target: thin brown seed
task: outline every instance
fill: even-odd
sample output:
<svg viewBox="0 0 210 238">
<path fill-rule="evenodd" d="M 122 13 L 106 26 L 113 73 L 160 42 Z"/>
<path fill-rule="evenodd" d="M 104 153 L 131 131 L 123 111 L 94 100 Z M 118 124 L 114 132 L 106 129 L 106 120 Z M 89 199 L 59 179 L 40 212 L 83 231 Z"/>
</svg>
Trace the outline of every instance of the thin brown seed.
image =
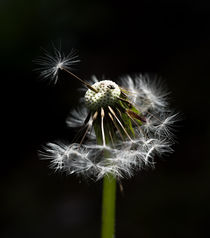
<svg viewBox="0 0 210 238">
<path fill-rule="evenodd" d="M 125 99 L 118 97 L 117 96 L 118 99 L 130 105 L 132 105 L 132 103 L 126 99 Z"/>
<path fill-rule="evenodd" d="M 80 145 L 83 143 L 84 139 L 86 136 L 89 130 L 92 126 L 93 123 L 97 117 L 98 113 L 97 111 L 96 111 L 93 116 L 93 117 L 90 118 L 87 124 L 87 128 L 80 142 Z"/>
<path fill-rule="evenodd" d="M 130 140 L 132 141 L 132 138 L 131 138 L 126 130 L 122 124 L 113 110 L 109 105 L 108 107 L 110 111 L 116 119 L 119 124 L 122 128 L 125 133 Z"/>
<path fill-rule="evenodd" d="M 112 135 L 110 129 L 108 131 L 111 141 L 111 142 L 114 148 L 114 143 Z"/>
<path fill-rule="evenodd" d="M 88 123 L 87 128 L 80 142 L 80 145 L 83 143 L 84 139 L 86 136 L 89 130 L 92 126 L 93 121 L 92 118 L 91 118 Z"/>
<path fill-rule="evenodd" d="M 73 139 L 72 143 L 75 143 L 78 139 L 82 133 L 82 132 L 84 129 L 85 127 L 86 129 L 86 125 L 83 125 L 82 128 L 78 129 L 80 130 L 78 131 Z"/>
<path fill-rule="evenodd" d="M 70 71 L 63 67 L 60 67 L 60 69 L 65 71 L 77 79 L 85 85 L 86 87 L 95 92 L 97 93 L 99 92 L 88 83 L 80 78 L 76 75 L 74 74 Z"/>
<path fill-rule="evenodd" d="M 138 128 L 141 133 L 142 133 L 145 138 L 147 138 L 147 136 L 143 130 L 141 128 L 138 123 L 134 120 L 130 114 L 126 111 L 126 113 L 128 116 Z"/>
<path fill-rule="evenodd" d="M 96 111 L 93 116 L 93 121 L 95 121 L 98 115 L 98 112 Z"/>
<path fill-rule="evenodd" d="M 104 125 L 104 117 L 105 115 L 104 110 L 101 106 L 101 126 L 102 136 L 103 146 L 107 145 L 106 144 L 105 140 Z"/>
<path fill-rule="evenodd" d="M 145 118 L 144 118 L 136 113 L 130 110 L 126 110 L 126 113 L 130 115 L 131 117 L 141 121 L 141 122 L 145 122 L 146 121 Z"/>
<path fill-rule="evenodd" d="M 153 114 L 149 112 L 146 112 L 156 119 L 161 123 L 163 122 L 157 117 Z M 128 101 L 126 102 L 132 104 L 138 109 L 138 107 L 133 101 L 132 103 Z M 146 122 L 147 121 L 143 119 L 145 118 L 142 118 L 140 119 L 144 121 L 142 122 Z M 119 99 L 123 101 L 122 97 L 121 99 L 120 97 Z M 120 89 L 123 90 L 123 88 Z M 123 94 L 124 94 L 124 93 L 123 92 Z M 124 101 L 125 101 L 125 100 L 124 99 Z"/>
<path fill-rule="evenodd" d="M 122 114 L 120 110 L 117 108 L 116 108 L 121 118 L 122 118 Z"/>
<path fill-rule="evenodd" d="M 127 110 L 125 111 L 128 116 L 132 121 L 138 128 L 141 133 L 145 136 L 145 139 L 147 137 L 143 130 L 141 129 L 139 125 L 134 119 L 135 118 L 139 120 L 141 120 L 141 117 L 136 113 L 130 110 Z M 121 117 L 122 117 L 121 114 L 120 110 L 117 108 L 118 111 Z"/>
<path fill-rule="evenodd" d="M 108 114 L 112 121 L 114 125 L 118 131 L 122 140 L 124 140 L 124 139 L 120 130 L 114 119 L 111 114 L 112 113 L 108 113 Z"/>
</svg>

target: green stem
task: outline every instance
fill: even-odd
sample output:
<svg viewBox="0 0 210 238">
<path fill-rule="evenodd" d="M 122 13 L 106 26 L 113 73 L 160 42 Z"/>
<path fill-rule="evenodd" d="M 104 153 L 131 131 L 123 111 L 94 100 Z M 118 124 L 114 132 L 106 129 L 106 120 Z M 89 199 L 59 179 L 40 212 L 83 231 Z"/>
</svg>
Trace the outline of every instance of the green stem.
<svg viewBox="0 0 210 238">
<path fill-rule="evenodd" d="M 110 175 L 106 176 L 105 176 L 103 180 L 103 187 L 102 206 L 102 225 L 101 238 L 114 238 L 115 228 L 115 210 L 116 190 L 116 179 L 114 176 Z"/>
</svg>

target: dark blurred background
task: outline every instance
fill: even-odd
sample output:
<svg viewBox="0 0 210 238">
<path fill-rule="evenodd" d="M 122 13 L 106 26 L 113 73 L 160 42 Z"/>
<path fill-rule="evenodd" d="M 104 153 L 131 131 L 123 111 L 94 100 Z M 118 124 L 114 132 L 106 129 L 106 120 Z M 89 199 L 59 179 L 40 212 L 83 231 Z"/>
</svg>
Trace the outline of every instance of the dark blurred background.
<svg viewBox="0 0 210 238">
<path fill-rule="evenodd" d="M 39 0 L 22 1 L 0 0 L 0 9 L 1 35 L 0 39 L 2 100 L 5 111 L 2 115 L 6 122 L 2 124 L 2 131 L 7 131 L 1 138 L 6 142 L 1 151 L 1 192 L 2 238 L 23 237 L 89 237 L 93 238 L 100 237 L 101 182 L 93 182 L 54 172 L 49 167 L 49 162 L 38 159 L 37 152 L 45 142 L 62 139 L 71 141 L 75 131 L 66 128 L 65 120 L 70 110 L 76 106 L 82 93 L 77 90 L 81 84 L 64 73 L 61 74 L 58 84 L 54 86 L 45 81 L 41 81 L 33 70 L 37 66 L 31 61 L 41 55 L 40 47 L 51 50 L 52 43 L 57 45 L 61 44 L 63 52 L 69 52 L 73 47 L 79 51 L 81 62 L 77 67 L 76 74 L 88 80 L 93 74 L 100 78 L 104 75 L 113 81 L 126 74 L 147 73 L 161 77 L 171 92 L 171 106 L 182 114 L 182 121 L 177 124 L 177 143 L 173 154 L 163 159 L 157 159 L 156 170 L 148 169 L 137 174 L 131 180 L 123 180 L 124 194 L 118 191 L 117 208 L 116 238 L 140 238 L 210 237 L 210 196 L 209 125 L 209 103 L 210 9 L 206 1 L 157 1 L 151 0 L 139 1 L 135 4 L 130 1 L 123 1 Z"/>
</svg>

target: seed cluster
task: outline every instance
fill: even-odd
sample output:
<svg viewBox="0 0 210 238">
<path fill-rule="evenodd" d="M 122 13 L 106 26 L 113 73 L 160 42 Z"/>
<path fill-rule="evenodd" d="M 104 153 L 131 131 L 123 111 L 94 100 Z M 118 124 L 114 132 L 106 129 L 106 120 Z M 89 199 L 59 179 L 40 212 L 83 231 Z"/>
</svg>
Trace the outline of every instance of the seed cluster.
<svg viewBox="0 0 210 238">
<path fill-rule="evenodd" d="M 101 107 L 105 107 L 110 105 L 114 105 L 117 101 L 121 93 L 121 91 L 118 85 L 112 81 L 108 80 L 103 80 L 92 85 L 93 88 L 97 90 L 97 92 L 95 92 L 92 90 L 88 89 L 85 95 L 85 102 L 88 108 L 94 110 L 96 110 Z"/>
</svg>

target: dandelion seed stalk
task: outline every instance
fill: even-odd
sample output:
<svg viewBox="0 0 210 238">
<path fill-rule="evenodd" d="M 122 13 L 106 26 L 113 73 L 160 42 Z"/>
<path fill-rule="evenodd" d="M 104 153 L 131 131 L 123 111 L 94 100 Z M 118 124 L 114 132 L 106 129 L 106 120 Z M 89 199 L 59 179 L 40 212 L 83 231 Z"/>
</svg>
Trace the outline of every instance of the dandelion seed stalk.
<svg viewBox="0 0 210 238">
<path fill-rule="evenodd" d="M 116 193 L 116 178 L 112 175 L 106 175 L 103 180 L 103 185 L 102 204 L 102 221 L 101 234 L 101 238 L 114 238 L 115 230 L 115 213 Z"/>
</svg>

